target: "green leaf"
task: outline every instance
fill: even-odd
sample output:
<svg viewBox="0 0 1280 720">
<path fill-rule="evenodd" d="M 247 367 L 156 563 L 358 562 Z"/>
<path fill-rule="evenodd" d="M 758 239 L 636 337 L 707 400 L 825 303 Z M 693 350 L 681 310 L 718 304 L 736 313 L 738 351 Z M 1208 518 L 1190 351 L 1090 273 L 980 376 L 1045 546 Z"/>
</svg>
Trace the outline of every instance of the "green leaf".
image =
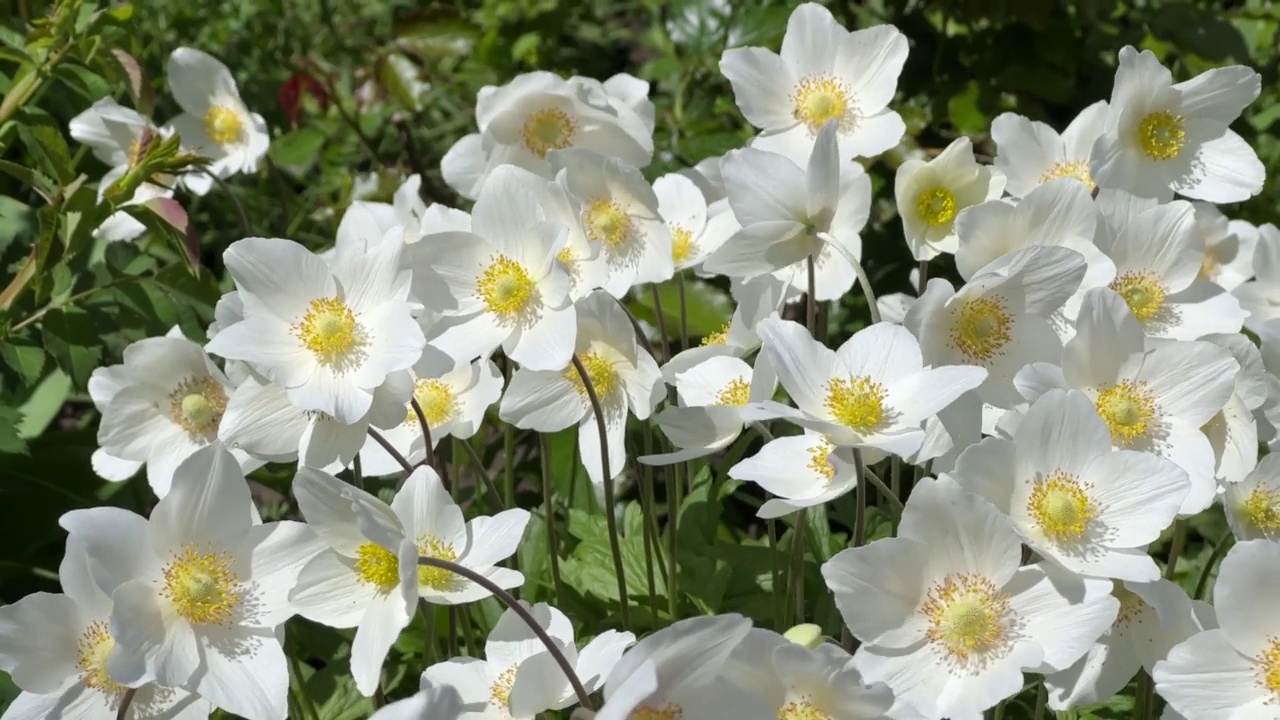
<svg viewBox="0 0 1280 720">
<path fill-rule="evenodd" d="M 55 370 L 40 383 L 20 409 L 23 415 L 23 420 L 18 429 L 21 437 L 29 439 L 39 436 L 57 416 L 71 390 L 71 379 L 59 370 Z"/>
<path fill-rule="evenodd" d="M 975 134 L 984 131 L 987 125 L 987 118 L 978 105 L 981 90 L 976 82 L 970 80 L 963 91 L 955 95 L 949 100 L 947 105 L 949 117 L 958 134 Z"/>
<path fill-rule="evenodd" d="M 422 80 L 420 69 L 412 60 L 400 53 L 393 52 L 386 54 L 379 58 L 376 64 L 376 76 L 383 89 L 402 106 L 416 112 L 422 110 L 422 99 L 430 88 L 430 84 Z"/>
<path fill-rule="evenodd" d="M 19 431 L 19 426 L 22 420 L 22 415 L 18 408 L 0 405 L 0 453 L 19 454 L 27 454 L 28 448 Z"/>
<path fill-rule="evenodd" d="M 300 177 L 306 174 L 316 164 L 325 143 L 325 135 L 314 128 L 306 127 L 287 133 L 272 141 L 268 152 L 273 162 L 288 173 Z"/>
<path fill-rule="evenodd" d="M 480 30 L 460 17 L 419 17 L 409 20 L 396 28 L 396 44 L 401 50 L 418 56 L 424 60 L 436 60 L 448 57 L 463 57 L 471 53 L 480 34 Z"/>
<path fill-rule="evenodd" d="M 41 378 L 45 364 L 45 350 L 28 339 L 24 338 L 10 338 L 0 346 L 0 353 L 7 365 L 17 373 L 26 387 L 31 387 Z"/>
<path fill-rule="evenodd" d="M 107 318 L 94 316 L 82 309 L 71 307 L 52 310 L 43 318 L 41 328 L 46 349 L 61 369 L 70 377 L 77 388 L 87 388 L 88 378 L 101 359 L 103 349 L 101 329 L 112 326 Z"/>
<path fill-rule="evenodd" d="M 689 278 L 685 280 L 685 307 L 690 338 L 703 337 L 721 331 L 732 316 L 733 304 L 728 294 L 704 281 Z M 665 320 L 669 340 L 679 340 L 681 307 L 677 280 L 670 280 L 656 286 Z M 656 329 L 657 325 L 652 293 L 644 293 L 632 301 L 631 309 L 637 317 L 647 322 Z"/>
<path fill-rule="evenodd" d="M 39 124 L 32 125 L 20 124 L 17 129 L 30 154 L 42 172 L 57 179 L 61 185 L 68 185 L 76 176 L 67 143 L 60 130 L 51 125 Z"/>
</svg>

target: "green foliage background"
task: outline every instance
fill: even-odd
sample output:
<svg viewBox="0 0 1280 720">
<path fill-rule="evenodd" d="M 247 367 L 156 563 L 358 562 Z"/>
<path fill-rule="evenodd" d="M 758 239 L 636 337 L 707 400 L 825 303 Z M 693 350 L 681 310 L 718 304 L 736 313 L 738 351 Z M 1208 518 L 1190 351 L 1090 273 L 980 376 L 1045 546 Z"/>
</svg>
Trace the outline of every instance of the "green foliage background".
<svg viewBox="0 0 1280 720">
<path fill-rule="evenodd" d="M 648 80 L 657 109 L 656 158 L 645 174 L 651 178 L 740 146 L 751 134 L 716 66 L 726 43 L 779 46 L 793 2 L 677 0 L 480 0 L 465 5 L 397 0 L 255 0 L 233 3 L 184 3 L 144 0 L 91 28 L 30 102 L 0 129 L 0 286 L 20 275 L 33 250 L 62 237 L 22 292 L 0 304 L 0 599 L 10 602 L 35 590 L 55 591 L 63 535 L 55 520 L 68 509 L 107 503 L 144 510 L 153 502 L 143 477 L 115 486 L 95 478 L 89 465 L 98 422 L 84 385 L 93 367 L 117 362 L 127 343 L 178 326 L 199 340 L 219 294 L 229 288 L 219 261 L 224 247 L 247 234 L 289 237 L 319 249 L 331 243 L 339 216 L 359 187 L 368 199 L 387 199 L 406 174 L 421 172 L 425 200 L 467 206 L 441 181 L 438 162 L 454 141 L 473 129 L 476 91 L 534 69 L 603 78 L 626 71 Z M 1258 151 L 1270 178 L 1261 195 L 1226 213 L 1258 223 L 1280 221 L 1280 84 L 1280 7 L 1266 2 L 1067 0 L 870 1 L 829 3 L 848 28 L 893 22 L 912 42 L 896 105 L 908 121 L 904 146 L 869 164 L 876 203 L 864 239 L 866 265 L 879 292 L 906 291 L 910 261 L 893 207 L 892 177 L 909 150 L 942 148 L 957 135 L 971 135 L 979 152 L 993 154 L 988 124 L 1001 111 L 1015 111 L 1062 128 L 1086 105 L 1109 96 L 1118 48 L 1126 44 L 1152 49 L 1180 80 L 1212 67 L 1242 62 L 1262 72 L 1263 94 L 1235 127 Z M 146 242 L 105 247 L 74 231 L 76 221 L 94 211 L 93 190 L 72 180 L 83 172 L 92 183 L 107 169 L 64 137 L 68 120 L 103 95 L 129 103 L 128 78 L 95 43 L 122 48 L 137 58 L 157 99 L 155 118 L 162 123 L 178 111 L 162 83 L 165 60 L 181 44 L 209 51 L 230 66 L 248 106 L 265 116 L 274 134 L 268 167 L 230 182 L 249 227 L 224 192 L 184 200 L 198 244 L 197 268 L 183 260 L 183 237 L 160 224 Z M 774 570 L 750 501 L 723 477 L 727 460 L 703 466 L 680 513 L 681 596 L 671 602 L 660 579 L 648 595 L 639 507 L 628 494 L 624 549 L 639 632 L 666 622 L 670 612 L 742 611 L 769 625 L 782 614 L 771 588 Z M 617 603 L 603 521 L 576 461 L 570 431 L 549 439 L 568 594 L 562 609 L 594 630 L 616 621 Z M 368 708 L 345 684 L 341 659 L 346 635 L 310 626 L 289 636 L 298 654 L 313 660 L 301 673 L 324 718 L 362 717 Z M 0 25 L 0 93 L 10 95 L 26 63 L 55 47 L 27 24 L 50 10 L 46 1 L 14 0 Z M 515 499 L 525 508 L 539 505 L 541 484 L 537 439 L 517 434 L 508 450 L 493 428 L 472 443 L 492 472 L 512 476 Z M 807 615 L 831 629 L 837 620 L 819 580 L 815 567 L 847 542 L 849 503 L 835 503 L 830 521 L 812 529 Z M 405 633 L 390 666 L 393 693 L 407 690 L 443 632 L 442 614 L 429 634 L 419 621 Z M 1219 514 L 1200 517 L 1176 577 L 1192 591 L 1209 552 L 1228 533 Z M 528 599 L 550 599 L 543 516 L 538 514 L 520 554 Z M 719 327 L 731 309 L 722 287 L 692 285 L 689 331 L 696 336 Z M 254 476 L 258 498 L 277 516 L 289 512 L 286 469 L 268 469 Z M 295 123 L 289 119 L 278 93 L 295 72 L 315 79 L 328 103 L 304 91 Z M 865 322 L 865 302 L 854 293 L 832 312 L 834 343 Z M 462 623 L 478 636 L 497 618 L 497 605 L 482 602 Z M 872 507 L 871 536 L 889 532 L 888 519 Z M 668 320 L 674 323 L 674 288 L 662 288 Z M 1111 716 L 1128 711 L 1123 698 L 1093 714 Z M 637 315 L 655 320 L 649 301 L 635 301 Z M 58 211 L 46 208 L 55 189 Z M 744 440 L 729 455 L 749 452 Z"/>
</svg>

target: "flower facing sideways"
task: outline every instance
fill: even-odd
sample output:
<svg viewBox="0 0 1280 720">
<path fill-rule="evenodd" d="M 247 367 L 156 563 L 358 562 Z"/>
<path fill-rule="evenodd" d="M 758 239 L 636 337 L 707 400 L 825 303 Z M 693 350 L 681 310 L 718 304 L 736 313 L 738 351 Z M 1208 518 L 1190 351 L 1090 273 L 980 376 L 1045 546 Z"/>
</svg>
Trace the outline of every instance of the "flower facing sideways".
<svg viewBox="0 0 1280 720">
<path fill-rule="evenodd" d="M 927 161 L 908 159 L 897 169 L 894 192 L 907 243 L 916 260 L 929 260 L 943 253 L 955 253 L 957 249 L 956 221 L 961 211 L 969 207 L 999 198 L 1005 187 L 1005 178 L 997 169 L 978 164 L 974 158 L 971 142 L 966 136 L 955 140 L 934 159 Z"/>
<path fill-rule="evenodd" d="M 182 139 L 184 146 L 197 154 L 210 158 L 209 172 L 221 178 L 240 172 L 255 172 L 269 145 L 270 138 L 266 124 L 261 116 L 248 110 L 241 98 L 236 83 L 225 65 L 205 52 L 183 47 L 174 50 L 168 61 L 167 78 L 170 91 L 183 111 L 169 123 Z"/>
<path fill-rule="evenodd" d="M 1103 99 L 1087 107 L 1076 116 L 1061 135 L 1048 125 L 1013 113 L 1006 112 L 996 117 L 991 123 L 991 134 L 997 148 L 994 164 L 1007 178 L 1007 193 L 1016 198 L 1023 198 L 1036 187 L 1058 178 L 1069 178 L 1079 183 L 1091 192 L 1096 188 L 1088 165 L 1094 141 L 1105 129 L 1108 104 Z"/>
<path fill-rule="evenodd" d="M 740 461 L 728 470 L 729 476 L 735 479 L 753 482 L 773 496 L 762 505 L 756 515 L 763 518 L 779 517 L 803 508 L 823 504 L 844 495 L 854 489 L 857 483 L 857 468 L 851 457 L 820 433 L 808 429 L 804 434 L 779 437 L 765 443 L 756 454 Z M 805 465 L 797 467 L 802 460 Z"/>
<path fill-rule="evenodd" d="M 1239 482 L 1224 483 L 1224 493 L 1222 499 L 1228 522 L 1236 538 L 1240 540 L 1249 540 L 1261 538 L 1280 542 L 1280 455 L 1268 455 L 1260 459 L 1255 469 Z"/>
</svg>

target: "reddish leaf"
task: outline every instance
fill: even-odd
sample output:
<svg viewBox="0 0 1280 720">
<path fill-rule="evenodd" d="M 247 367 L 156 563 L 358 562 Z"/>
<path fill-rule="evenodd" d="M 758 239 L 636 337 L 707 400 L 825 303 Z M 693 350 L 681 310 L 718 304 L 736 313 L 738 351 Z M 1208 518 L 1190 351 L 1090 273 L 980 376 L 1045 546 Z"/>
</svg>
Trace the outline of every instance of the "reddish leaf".
<svg viewBox="0 0 1280 720">
<path fill-rule="evenodd" d="M 313 75 L 303 72 L 293 72 L 281 86 L 278 92 L 278 98 L 286 115 L 292 124 L 296 125 L 299 112 L 302 92 L 308 93 L 324 108 L 328 108 L 328 95 L 324 87 Z"/>
</svg>

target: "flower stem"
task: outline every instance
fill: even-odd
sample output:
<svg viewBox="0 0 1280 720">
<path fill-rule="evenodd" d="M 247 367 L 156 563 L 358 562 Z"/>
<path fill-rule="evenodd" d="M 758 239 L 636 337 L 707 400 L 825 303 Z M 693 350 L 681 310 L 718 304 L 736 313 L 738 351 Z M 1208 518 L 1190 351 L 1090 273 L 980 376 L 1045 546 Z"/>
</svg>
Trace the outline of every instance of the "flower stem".
<svg viewBox="0 0 1280 720">
<path fill-rule="evenodd" d="M 654 555 L 659 555 L 657 562 L 661 562 L 660 551 L 655 553 L 655 549 L 659 542 L 656 531 L 656 523 L 654 481 L 654 467 L 646 464 L 641 467 L 641 495 L 643 522 L 642 526 L 647 588 L 649 592 L 649 601 L 652 620 L 656 622 L 658 615 L 656 584 L 654 566 Z M 644 426 L 644 454 L 648 455 L 653 453 L 653 428 L 647 422 Z"/>
<path fill-rule="evenodd" d="M 358 453 L 353 458 L 352 464 L 353 484 L 358 489 L 364 489 L 364 484 L 361 460 Z"/>
<path fill-rule="evenodd" d="M 405 477 L 414 470 L 411 463 L 374 428 L 370 427 L 367 430 L 368 434 L 386 451 L 393 457 L 406 473 Z M 399 484 L 402 485 L 405 478 L 402 478 Z"/>
<path fill-rule="evenodd" d="M 918 276 L 916 292 L 917 297 L 923 295 L 927 286 L 929 265 L 929 260 L 921 260 L 918 266 Z"/>
<path fill-rule="evenodd" d="M 659 291 L 656 284 L 650 284 L 651 297 L 654 307 L 654 312 L 660 335 L 663 349 L 663 356 L 665 360 L 669 360 L 671 356 L 669 340 L 667 335 L 666 320 L 664 314 Z"/>
<path fill-rule="evenodd" d="M 895 492 L 890 486 L 886 486 L 882 479 L 863 464 L 862 469 L 863 476 L 870 484 L 876 488 L 883 498 L 887 499 L 894 509 L 896 513 L 900 515 L 904 505 Z"/>
<path fill-rule="evenodd" d="M 791 550 L 792 550 L 791 567 L 789 574 L 789 582 L 792 586 L 795 602 L 793 620 L 793 624 L 803 623 L 805 610 L 804 579 L 804 560 L 807 530 L 807 522 L 808 514 L 805 508 L 798 510 L 796 523 L 793 528 Z"/>
<path fill-rule="evenodd" d="M 870 472 L 866 467 L 860 450 L 855 448 L 853 452 L 855 463 L 856 480 L 855 491 L 855 506 L 854 525 L 852 529 L 852 535 L 853 547 L 860 547 L 865 544 L 866 536 L 865 518 L 866 510 L 867 481 L 870 476 Z M 879 485 L 883 487 L 882 480 Z"/>
<path fill-rule="evenodd" d="M 212 179 L 229 198 L 236 210 L 241 227 L 245 237 L 249 237 L 254 235 L 248 216 L 244 207 L 240 200 L 231 187 L 221 178 L 206 169 L 201 171 L 206 175 Z"/>
<path fill-rule="evenodd" d="M 1165 579 L 1172 580 L 1175 574 L 1176 565 L 1184 546 L 1188 529 L 1187 519 L 1180 518 L 1175 521 L 1172 539 L 1165 569 L 1163 575 Z"/>
<path fill-rule="evenodd" d="M 688 320 L 686 294 L 684 272 L 678 272 L 676 276 L 677 278 L 678 298 L 680 314 L 680 324 L 681 350 L 685 350 L 689 348 L 689 343 Z"/>
<path fill-rule="evenodd" d="M 1204 599 L 1210 574 L 1218 562 L 1235 543 L 1234 537 L 1229 531 L 1217 544 L 1205 564 L 1195 587 L 1195 591 L 1192 596 L 1193 599 Z"/>
<path fill-rule="evenodd" d="M 559 566 L 557 533 L 555 525 L 555 517 L 551 473 L 550 444 L 545 434 L 539 433 L 540 453 L 540 459 L 542 474 L 544 501 L 544 512 L 550 565 L 557 607 L 563 604 L 563 589 Z"/>
<path fill-rule="evenodd" d="M 817 301 L 815 296 L 816 288 L 816 263 L 814 254 L 810 253 L 807 259 L 807 290 L 805 298 L 806 306 L 806 324 L 811 334 L 816 337 L 817 333 Z"/>
<path fill-rule="evenodd" d="M 1045 712 L 1047 700 L 1047 691 L 1042 678 L 1038 685 L 1033 720 L 1041 720 Z"/>
<path fill-rule="evenodd" d="M 851 260 L 859 283 L 867 303 L 869 316 L 873 324 L 881 322 L 881 315 L 877 303 L 877 298 L 870 281 L 861 262 L 851 255 L 846 256 Z"/>
<path fill-rule="evenodd" d="M 122 697 L 116 715 L 117 720 L 124 720 L 128 713 L 129 708 L 137 692 L 137 688 L 128 688 Z"/>
<path fill-rule="evenodd" d="M 455 573 L 479 585 L 492 594 L 524 621 L 544 645 L 571 684 L 582 708 L 590 711 L 595 709 L 587 692 L 563 652 L 525 607 L 510 594 L 480 573 L 459 564 L 433 557 L 420 557 L 417 563 L 421 566 L 435 567 Z"/>
<path fill-rule="evenodd" d="M 499 510 L 508 509 L 502 497 L 491 476 L 485 467 L 481 459 L 468 440 L 455 439 L 455 446 L 461 446 L 468 456 L 479 475 L 487 491 L 493 498 Z"/>
<path fill-rule="evenodd" d="M 419 422 L 424 442 L 425 452 L 423 463 L 434 467 L 435 460 L 433 439 L 432 438 L 429 425 L 426 420 L 424 412 L 416 397 L 411 397 L 410 403 Z"/>
<path fill-rule="evenodd" d="M 620 611 L 623 629 L 630 629 L 629 603 L 617 524 L 613 478 L 611 472 L 608 449 L 609 445 L 606 421 L 598 395 L 591 381 L 589 374 L 578 356 L 574 354 L 571 360 L 587 394 L 594 414 L 599 436 L 606 519 L 610 540 L 610 546 L 619 593 Z"/>
<path fill-rule="evenodd" d="M 679 544 L 679 518 L 684 496 L 684 484 L 687 478 L 688 464 L 679 463 L 671 467 L 668 486 L 668 549 L 667 553 L 668 599 L 668 608 L 672 621 L 677 620 L 678 598 L 678 565 L 677 561 Z"/>
</svg>

